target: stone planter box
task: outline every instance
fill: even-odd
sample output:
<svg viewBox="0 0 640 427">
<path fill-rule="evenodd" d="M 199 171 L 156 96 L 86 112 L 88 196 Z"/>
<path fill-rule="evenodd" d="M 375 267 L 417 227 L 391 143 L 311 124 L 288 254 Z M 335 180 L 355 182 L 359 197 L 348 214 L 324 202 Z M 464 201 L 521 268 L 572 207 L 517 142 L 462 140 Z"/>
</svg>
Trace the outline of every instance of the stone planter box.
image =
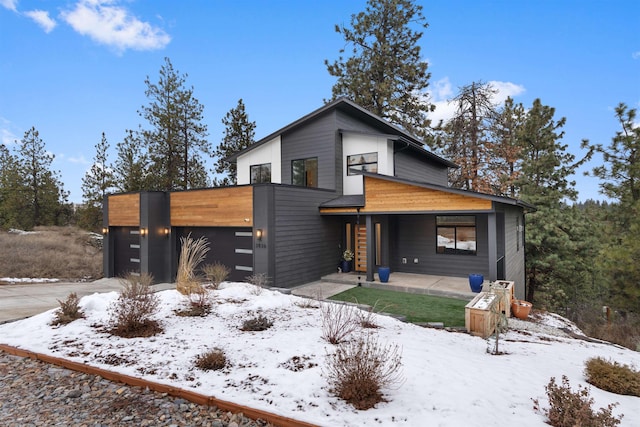
<svg viewBox="0 0 640 427">
<path fill-rule="evenodd" d="M 490 283 L 490 291 L 500 296 L 499 307 L 499 311 L 505 314 L 508 319 L 511 315 L 511 303 L 515 298 L 514 291 L 514 287 L 515 283 L 512 281 L 498 281 Z"/>
<path fill-rule="evenodd" d="M 500 304 L 501 296 L 495 293 L 489 292 L 480 292 L 476 297 L 465 306 L 465 326 L 468 332 L 474 335 L 484 338 L 489 336 L 494 332 L 496 317 L 494 311 L 496 311 L 496 305 Z"/>
</svg>

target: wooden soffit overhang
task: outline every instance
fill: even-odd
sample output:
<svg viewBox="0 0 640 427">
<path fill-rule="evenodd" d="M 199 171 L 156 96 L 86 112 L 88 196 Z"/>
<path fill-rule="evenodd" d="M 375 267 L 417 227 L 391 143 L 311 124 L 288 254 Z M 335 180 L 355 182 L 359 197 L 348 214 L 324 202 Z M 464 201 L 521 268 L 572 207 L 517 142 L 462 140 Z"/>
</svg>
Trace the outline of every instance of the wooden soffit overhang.
<svg viewBox="0 0 640 427">
<path fill-rule="evenodd" d="M 364 205 L 360 206 L 320 207 L 321 214 L 353 214 L 359 211 L 360 214 L 414 213 L 447 212 L 451 211 L 460 212 L 487 212 L 493 210 L 493 201 L 489 198 L 483 197 L 472 192 L 447 191 L 446 187 L 436 188 L 428 184 L 411 183 L 391 177 L 374 176 L 364 175 L 363 179 L 364 191 Z"/>
</svg>

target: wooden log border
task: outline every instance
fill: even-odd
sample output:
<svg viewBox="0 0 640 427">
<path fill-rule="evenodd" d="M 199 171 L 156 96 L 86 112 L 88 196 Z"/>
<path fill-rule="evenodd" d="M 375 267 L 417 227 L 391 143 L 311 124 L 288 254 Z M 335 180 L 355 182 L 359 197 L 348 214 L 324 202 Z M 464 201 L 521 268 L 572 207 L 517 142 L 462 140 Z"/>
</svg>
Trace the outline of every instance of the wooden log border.
<svg viewBox="0 0 640 427">
<path fill-rule="evenodd" d="M 0 344 L 0 350 L 15 356 L 37 360 L 86 374 L 96 375 L 111 381 L 123 383 L 132 386 L 146 387 L 154 391 L 181 398 L 200 405 L 215 406 L 221 410 L 236 413 L 240 412 L 244 415 L 254 420 L 262 419 L 278 427 L 317 427 L 316 425 L 242 405 L 208 396 L 192 391 L 164 384 L 154 382 L 77 362 L 14 347 L 4 344 Z"/>
</svg>

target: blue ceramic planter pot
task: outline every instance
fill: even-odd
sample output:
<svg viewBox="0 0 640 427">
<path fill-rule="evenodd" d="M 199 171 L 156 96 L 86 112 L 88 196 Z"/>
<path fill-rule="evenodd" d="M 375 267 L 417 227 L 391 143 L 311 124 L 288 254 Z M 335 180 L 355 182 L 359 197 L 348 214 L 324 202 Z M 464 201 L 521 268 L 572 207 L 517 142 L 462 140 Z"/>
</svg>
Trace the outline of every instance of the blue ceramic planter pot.
<svg viewBox="0 0 640 427">
<path fill-rule="evenodd" d="M 341 262 L 341 270 L 343 273 L 347 273 L 351 271 L 351 261 L 347 261 L 343 260 Z"/>
<path fill-rule="evenodd" d="M 388 267 L 379 267 L 378 269 L 378 273 L 380 281 L 384 283 L 388 282 L 390 274 L 390 268 Z"/>
<path fill-rule="evenodd" d="M 469 281 L 470 287 L 472 292 L 477 293 L 481 292 L 483 285 L 484 279 L 483 275 L 479 274 L 469 274 Z"/>
</svg>

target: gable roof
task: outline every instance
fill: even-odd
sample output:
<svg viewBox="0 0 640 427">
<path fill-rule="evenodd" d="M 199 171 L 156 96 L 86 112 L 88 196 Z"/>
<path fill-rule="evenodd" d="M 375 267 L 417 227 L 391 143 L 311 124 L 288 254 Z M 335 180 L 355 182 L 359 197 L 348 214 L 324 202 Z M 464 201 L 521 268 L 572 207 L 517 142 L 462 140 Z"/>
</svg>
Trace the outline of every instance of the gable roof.
<svg viewBox="0 0 640 427">
<path fill-rule="evenodd" d="M 365 123 L 377 128 L 390 139 L 402 142 L 415 152 L 447 167 L 458 168 L 456 164 L 432 153 L 424 148 L 424 142 L 395 125 L 390 123 L 384 119 L 370 112 L 347 98 L 339 98 L 331 102 L 306 115 L 261 139 L 250 146 L 224 159 L 230 161 L 234 160 L 239 156 L 256 148 L 270 141 L 277 136 L 290 131 L 305 124 L 323 114 L 335 110 L 341 110 Z M 339 129 L 343 132 L 348 132 L 350 129 Z"/>
</svg>

